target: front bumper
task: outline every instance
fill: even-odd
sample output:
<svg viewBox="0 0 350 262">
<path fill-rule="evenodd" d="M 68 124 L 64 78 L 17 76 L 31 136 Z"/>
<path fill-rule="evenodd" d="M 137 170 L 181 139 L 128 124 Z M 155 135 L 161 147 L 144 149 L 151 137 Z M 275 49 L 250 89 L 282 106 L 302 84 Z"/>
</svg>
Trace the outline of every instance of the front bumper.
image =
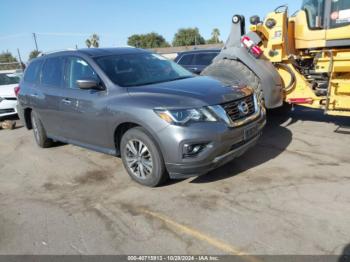
<svg viewBox="0 0 350 262">
<path fill-rule="evenodd" d="M 161 131 L 158 135 L 166 164 L 167 169 L 171 178 L 176 179 L 197 176 L 205 174 L 214 169 L 229 162 L 243 154 L 249 149 L 254 146 L 261 135 L 262 130 L 266 123 L 266 115 L 264 109 L 258 117 L 247 124 L 239 127 L 229 127 L 224 123 L 199 123 L 186 127 L 170 126 Z M 185 144 L 192 144 L 195 143 L 207 143 L 208 145 L 205 150 L 195 157 L 189 158 L 184 158 L 183 153 L 183 148 Z M 255 130 L 255 133 L 247 139 L 245 134 L 247 130 L 251 130 Z"/>
</svg>

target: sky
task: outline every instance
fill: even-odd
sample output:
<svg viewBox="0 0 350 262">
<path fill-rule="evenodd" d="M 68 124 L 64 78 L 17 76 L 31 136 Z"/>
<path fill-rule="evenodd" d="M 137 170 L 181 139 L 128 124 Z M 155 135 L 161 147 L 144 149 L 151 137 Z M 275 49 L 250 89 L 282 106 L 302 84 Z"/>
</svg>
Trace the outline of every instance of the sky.
<svg viewBox="0 0 350 262">
<path fill-rule="evenodd" d="M 227 39 L 231 23 L 231 17 L 235 14 L 244 14 L 248 20 L 251 15 L 258 15 L 262 18 L 278 6 L 284 4 L 289 4 L 290 15 L 301 6 L 301 1 L 284 0 L 267 0 L 263 1 L 255 0 L 108 0 L 0 0 L 0 52 L 9 50 L 15 56 L 19 48 L 23 60 L 27 61 L 29 52 L 35 49 L 32 33 L 36 33 L 39 50 L 46 52 L 78 47 L 79 48 L 85 47 L 85 40 L 93 33 L 100 35 L 100 47 L 107 47 L 126 46 L 128 37 L 133 34 L 155 32 L 164 36 L 170 44 L 175 34 L 179 28 L 198 27 L 203 38 L 209 39 L 213 28 L 219 28 L 223 40 Z"/>
</svg>

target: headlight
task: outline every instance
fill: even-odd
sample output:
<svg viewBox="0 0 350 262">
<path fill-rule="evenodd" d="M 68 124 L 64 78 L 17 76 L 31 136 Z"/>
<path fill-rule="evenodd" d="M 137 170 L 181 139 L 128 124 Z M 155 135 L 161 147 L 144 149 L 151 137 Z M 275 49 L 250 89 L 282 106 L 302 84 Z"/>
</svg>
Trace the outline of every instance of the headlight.
<svg viewBox="0 0 350 262">
<path fill-rule="evenodd" d="M 161 109 L 157 109 L 153 110 L 158 114 L 158 116 L 167 122 L 171 124 L 180 125 L 184 125 L 189 122 L 215 122 L 218 120 L 217 119 L 212 112 L 208 109 L 204 107 L 203 108 L 191 109 L 179 109 L 173 110 Z"/>
</svg>

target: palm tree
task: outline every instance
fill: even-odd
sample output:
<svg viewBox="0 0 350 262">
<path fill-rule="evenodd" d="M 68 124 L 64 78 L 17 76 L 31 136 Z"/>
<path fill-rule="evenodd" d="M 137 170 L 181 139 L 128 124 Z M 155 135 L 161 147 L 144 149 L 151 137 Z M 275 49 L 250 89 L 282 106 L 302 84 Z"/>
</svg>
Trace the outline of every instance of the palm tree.
<svg viewBox="0 0 350 262">
<path fill-rule="evenodd" d="M 221 31 L 217 28 L 214 28 L 212 32 L 212 37 L 215 41 L 217 43 L 219 42 L 220 32 Z"/>
<path fill-rule="evenodd" d="M 99 47 L 99 43 L 100 39 L 98 35 L 97 34 L 93 34 L 91 38 L 91 43 L 93 47 L 97 48 Z"/>
<path fill-rule="evenodd" d="M 34 50 L 30 52 L 29 56 L 29 60 L 31 60 L 39 56 L 42 52 L 37 50 Z"/>
<path fill-rule="evenodd" d="M 99 47 L 99 43 L 100 39 L 98 35 L 94 33 L 89 39 L 86 39 L 85 44 L 86 44 L 88 48 L 93 47 L 97 48 Z"/>
<path fill-rule="evenodd" d="M 86 39 L 85 43 L 88 48 L 92 47 L 91 46 L 91 42 L 90 39 Z"/>
</svg>

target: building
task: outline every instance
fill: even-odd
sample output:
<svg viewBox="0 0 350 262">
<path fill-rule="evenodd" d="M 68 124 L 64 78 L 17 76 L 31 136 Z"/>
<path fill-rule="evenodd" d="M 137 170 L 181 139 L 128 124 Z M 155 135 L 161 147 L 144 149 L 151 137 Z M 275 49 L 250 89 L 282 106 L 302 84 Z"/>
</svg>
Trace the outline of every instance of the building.
<svg viewBox="0 0 350 262">
<path fill-rule="evenodd" d="M 149 49 L 156 53 L 160 54 L 169 59 L 175 59 L 178 53 L 185 51 L 193 50 L 198 49 L 216 49 L 223 48 L 224 44 L 222 43 L 218 44 L 209 44 L 203 45 L 189 46 L 171 47 L 163 48 L 159 48 Z"/>
</svg>

